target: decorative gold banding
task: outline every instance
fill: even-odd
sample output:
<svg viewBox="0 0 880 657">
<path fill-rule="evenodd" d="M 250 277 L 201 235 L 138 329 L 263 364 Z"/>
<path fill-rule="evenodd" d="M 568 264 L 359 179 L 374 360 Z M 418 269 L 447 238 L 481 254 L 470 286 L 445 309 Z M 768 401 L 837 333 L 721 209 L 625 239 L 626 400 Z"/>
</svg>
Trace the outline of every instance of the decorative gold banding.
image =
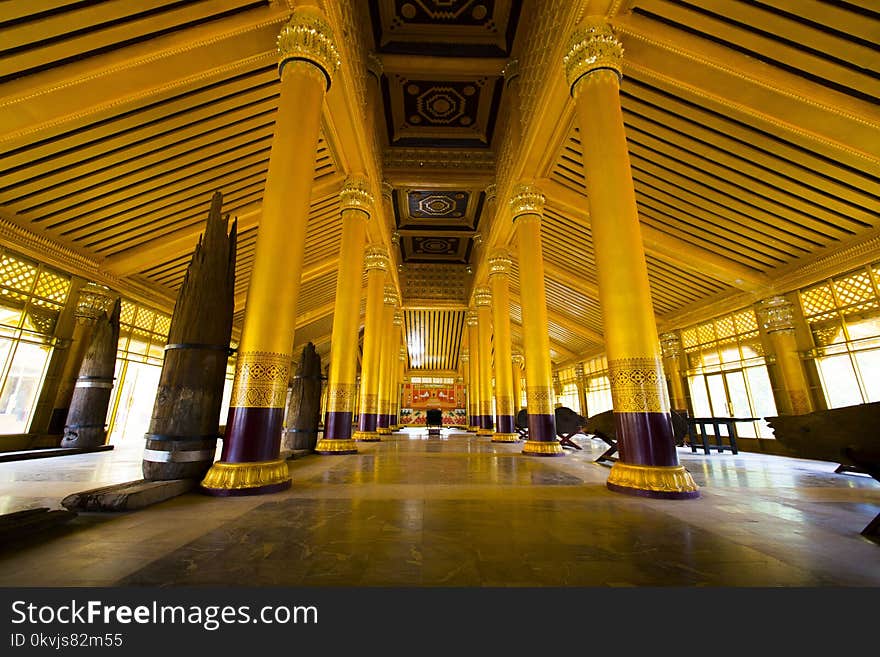
<svg viewBox="0 0 880 657">
<path fill-rule="evenodd" d="M 485 286 L 479 286 L 475 288 L 473 293 L 476 306 L 479 307 L 491 307 L 492 297 L 491 292 L 489 288 Z"/>
<path fill-rule="evenodd" d="M 511 271 L 513 261 L 508 250 L 501 248 L 491 252 L 488 258 L 489 273 L 489 277 L 496 275 L 508 275 Z"/>
<path fill-rule="evenodd" d="M 479 427 L 472 425 L 468 427 L 467 431 L 471 433 L 476 433 L 479 431 L 480 427 Z"/>
<path fill-rule="evenodd" d="M 496 411 L 498 415 L 513 415 L 513 401 L 512 397 L 496 397 Z"/>
<path fill-rule="evenodd" d="M 653 466 L 629 464 L 618 460 L 611 469 L 607 483 L 621 487 L 642 490 L 664 492 L 691 492 L 699 490 L 697 486 L 689 472 L 682 465 L 676 466 Z"/>
<path fill-rule="evenodd" d="M 517 184 L 514 188 L 509 203 L 509 205 L 514 221 L 521 215 L 528 214 L 541 215 L 545 202 L 545 197 L 538 188 L 533 185 L 525 184 Z"/>
<path fill-rule="evenodd" d="M 357 451 L 357 446 L 355 441 L 351 439 L 325 439 L 318 440 L 315 449 L 316 452 L 328 453 L 339 452 L 348 452 Z"/>
<path fill-rule="evenodd" d="M 378 395 L 373 393 L 364 393 L 361 398 L 361 407 L 360 412 L 364 414 L 379 414 L 379 404 Z"/>
<path fill-rule="evenodd" d="M 363 211 L 369 217 L 372 213 L 374 200 L 369 188 L 367 180 L 359 176 L 357 177 L 351 177 L 347 179 L 339 193 L 341 211 L 354 209 Z"/>
<path fill-rule="evenodd" d="M 460 362 L 464 364 L 470 363 L 469 362 L 469 353 L 465 350 L 460 353 L 459 358 Z"/>
<path fill-rule="evenodd" d="M 396 289 L 394 285 L 389 283 L 384 286 L 383 295 L 383 304 L 391 306 L 398 306 L 399 298 Z"/>
<path fill-rule="evenodd" d="M 523 454 L 539 454 L 543 455 L 550 454 L 564 454 L 564 450 L 557 440 L 545 441 L 535 441 L 527 440 L 523 447 Z"/>
<path fill-rule="evenodd" d="M 495 432 L 491 429 L 481 427 L 477 429 L 477 435 L 482 436 L 493 436 Z"/>
<path fill-rule="evenodd" d="M 330 88 L 332 80 L 341 63 L 339 53 L 335 44 L 332 29 L 320 11 L 316 7 L 302 6 L 294 10 L 289 21 L 282 29 L 277 38 L 277 48 L 280 55 L 279 73 L 283 72 L 284 66 L 290 61 L 308 61 L 320 68 L 326 78 L 326 89 Z"/>
<path fill-rule="evenodd" d="M 364 266 L 366 271 L 376 271 L 387 272 L 389 268 L 389 258 L 387 250 L 380 246 L 375 245 L 371 245 L 365 248 L 364 259 Z"/>
<path fill-rule="evenodd" d="M 366 442 L 376 442 L 381 440 L 377 431 L 356 431 L 353 436 L 353 440 L 357 441 Z"/>
<path fill-rule="evenodd" d="M 643 358 L 609 359 L 608 364 L 610 385 L 615 412 L 638 413 L 668 413 L 669 406 L 664 375 L 660 358 Z"/>
<path fill-rule="evenodd" d="M 490 416 L 492 413 L 492 409 L 491 400 L 480 400 L 478 404 L 479 415 L 486 416 Z"/>
<path fill-rule="evenodd" d="M 587 74 L 599 69 L 609 69 L 615 72 L 620 80 L 622 76 L 623 47 L 614 34 L 610 25 L 600 18 L 595 18 L 575 29 L 571 36 L 567 52 L 563 59 L 563 64 L 571 95 L 576 98 L 578 84 Z"/>
<path fill-rule="evenodd" d="M 391 428 L 387 427 L 378 427 L 376 431 L 377 434 L 382 435 L 390 435 L 393 433 L 392 432 Z"/>
<path fill-rule="evenodd" d="M 270 461 L 239 463 L 232 463 L 218 462 L 214 463 L 202 481 L 201 486 L 208 489 L 221 490 L 236 490 L 250 488 L 257 488 L 285 483 L 291 480 L 287 463 L 284 459 Z"/>
<path fill-rule="evenodd" d="M 392 198 L 393 192 L 393 186 L 386 181 L 381 182 L 381 192 L 383 197 L 390 202 Z"/>
<path fill-rule="evenodd" d="M 485 190 L 485 197 L 486 203 L 491 203 L 496 199 L 497 193 L 497 188 L 494 183 L 487 186 Z"/>
<path fill-rule="evenodd" d="M 355 397 L 358 387 L 354 384 L 338 383 L 333 388 L 328 388 L 327 407 L 328 412 L 337 412 L 341 413 L 348 412 L 353 412 L 355 408 Z"/>
<path fill-rule="evenodd" d="M 761 319 L 763 328 L 769 333 L 778 332 L 783 332 L 794 333 L 794 305 L 784 297 L 780 296 L 775 296 L 761 301 L 758 314 Z"/>
<path fill-rule="evenodd" d="M 468 310 L 466 314 L 466 325 L 469 327 L 476 327 L 478 323 L 478 318 L 475 310 Z"/>
<path fill-rule="evenodd" d="M 513 352 L 511 356 L 511 361 L 514 366 L 522 369 L 525 363 L 523 354 L 518 352 Z"/>
<path fill-rule="evenodd" d="M 511 443 L 518 442 L 518 434 L 512 433 L 495 433 L 492 438 L 491 442 L 502 443 Z"/>
<path fill-rule="evenodd" d="M 230 407 L 284 408 L 290 374 L 290 355 L 273 352 L 255 352 L 240 352 L 237 362 L 233 388 L 230 400 Z"/>
<path fill-rule="evenodd" d="M 668 332 L 662 334 L 659 336 L 661 351 L 663 358 L 668 358 L 672 359 L 677 358 L 681 354 L 682 348 L 681 335 L 677 332 Z"/>
<path fill-rule="evenodd" d="M 528 413 L 532 415 L 555 415 L 555 410 L 553 404 L 554 398 L 552 388 L 545 386 L 526 386 L 526 396 Z"/>
<path fill-rule="evenodd" d="M 399 327 L 403 324 L 403 314 L 401 310 L 396 310 L 393 316 L 392 322 L 394 326 Z M 405 356 L 405 353 L 400 355 Z"/>
</svg>

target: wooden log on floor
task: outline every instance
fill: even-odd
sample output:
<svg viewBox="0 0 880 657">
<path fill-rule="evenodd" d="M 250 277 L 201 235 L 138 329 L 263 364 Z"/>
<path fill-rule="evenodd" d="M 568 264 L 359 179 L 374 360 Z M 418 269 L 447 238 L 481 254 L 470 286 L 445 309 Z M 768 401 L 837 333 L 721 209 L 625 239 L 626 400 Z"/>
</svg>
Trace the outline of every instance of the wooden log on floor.
<svg viewBox="0 0 880 657">
<path fill-rule="evenodd" d="M 89 346 L 84 357 L 72 397 L 60 447 L 94 447 L 106 443 L 106 423 L 114 377 L 115 365 L 119 339 L 119 327 L 121 300 L 117 298 L 110 313 L 105 313 L 96 321 Z"/>
<path fill-rule="evenodd" d="M 66 496 L 61 503 L 66 509 L 93 512 L 116 512 L 136 510 L 170 499 L 193 490 L 200 483 L 195 478 L 158 481 L 137 480 L 79 492 Z"/>
<path fill-rule="evenodd" d="M 310 341 L 303 349 L 299 363 L 294 376 L 287 410 L 286 429 L 283 436 L 282 449 L 294 451 L 301 450 L 314 450 L 316 446 L 320 419 L 322 378 L 321 371 L 321 359 Z"/>
<path fill-rule="evenodd" d="M 51 510 L 47 507 L 31 509 L 0 515 L 0 545 L 4 545 L 65 524 L 77 516 L 75 512 L 68 510 Z"/>
<path fill-rule="evenodd" d="M 233 320 L 237 225 L 235 220 L 227 235 L 229 216 L 221 216 L 222 194 L 214 192 L 203 239 L 199 239 L 178 295 L 172 317 L 162 370 L 146 441 L 142 469 L 145 480 L 157 481 L 187 478 L 202 479 L 214 460 Z"/>
</svg>

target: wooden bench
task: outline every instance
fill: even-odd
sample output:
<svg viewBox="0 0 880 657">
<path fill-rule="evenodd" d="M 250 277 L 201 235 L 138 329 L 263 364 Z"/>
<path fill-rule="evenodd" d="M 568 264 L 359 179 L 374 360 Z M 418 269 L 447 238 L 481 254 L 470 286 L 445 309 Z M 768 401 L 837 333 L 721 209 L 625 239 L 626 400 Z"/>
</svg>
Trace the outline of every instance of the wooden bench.
<svg viewBox="0 0 880 657">
<path fill-rule="evenodd" d="M 761 418 L 737 418 L 715 417 L 696 417 L 687 419 L 688 425 L 688 438 L 692 452 L 696 454 L 698 447 L 698 437 L 705 454 L 710 455 L 709 435 L 707 431 L 707 426 L 712 425 L 715 439 L 715 447 L 720 454 L 726 447 L 723 443 L 723 438 L 728 438 L 729 448 L 733 454 L 738 454 L 736 423 L 741 422 L 754 422 Z M 727 430 L 727 436 L 721 435 L 720 426 L 725 426 Z"/>
</svg>

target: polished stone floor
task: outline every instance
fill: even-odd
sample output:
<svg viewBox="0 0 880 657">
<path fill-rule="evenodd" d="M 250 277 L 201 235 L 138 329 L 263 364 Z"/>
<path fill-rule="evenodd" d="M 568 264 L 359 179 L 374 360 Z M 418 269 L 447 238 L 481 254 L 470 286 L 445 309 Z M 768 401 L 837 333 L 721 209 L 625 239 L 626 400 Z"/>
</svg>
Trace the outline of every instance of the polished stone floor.
<svg viewBox="0 0 880 657">
<path fill-rule="evenodd" d="M 609 468 L 592 462 L 606 446 L 581 436 L 574 440 L 585 448 L 557 459 L 521 456 L 521 445 L 493 444 L 486 438 L 446 431 L 440 440 L 415 431 L 397 434 L 381 443 L 361 444 L 357 456 L 310 456 L 289 461 L 294 484 L 290 491 L 262 497 L 214 498 L 192 493 L 134 513 L 81 515 L 68 525 L 31 541 L 0 546 L 0 586 L 180 586 L 203 585 L 274 586 L 767 586 L 880 586 L 880 547 L 858 534 L 880 510 L 880 484 L 866 476 L 832 473 L 837 464 L 746 453 L 701 455 L 680 448 L 679 457 L 701 487 L 700 500 L 651 500 L 609 492 L 604 485 Z M 140 477 L 140 444 L 134 439 L 107 452 L 0 464 L 0 513 L 38 506 L 57 508 L 63 495 Z"/>
</svg>

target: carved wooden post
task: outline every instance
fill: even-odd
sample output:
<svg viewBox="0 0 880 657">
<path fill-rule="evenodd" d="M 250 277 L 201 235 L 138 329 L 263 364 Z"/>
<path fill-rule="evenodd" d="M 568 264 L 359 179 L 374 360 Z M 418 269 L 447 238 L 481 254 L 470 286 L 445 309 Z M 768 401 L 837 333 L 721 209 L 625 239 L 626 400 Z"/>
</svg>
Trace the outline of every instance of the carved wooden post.
<svg viewBox="0 0 880 657">
<path fill-rule="evenodd" d="M 213 462 L 219 429 L 219 418 L 229 351 L 234 307 L 234 286 L 236 251 L 236 221 L 227 236 L 228 217 L 221 217 L 222 194 L 215 191 L 204 235 L 197 245 L 176 300 L 159 384 L 146 442 L 143 464 L 144 479 L 163 480 L 203 477 Z"/>
<path fill-rule="evenodd" d="M 104 444 L 106 439 L 106 421 L 113 384 L 115 364 L 119 338 L 119 323 L 121 307 L 121 301 L 118 297 L 109 316 L 106 312 L 96 321 L 89 346 L 86 352 L 73 393 L 60 447 L 94 447 Z"/>
<path fill-rule="evenodd" d="M 286 428 L 281 450 L 314 450 L 316 446 L 318 429 L 321 413 L 321 392 L 322 388 L 321 359 L 310 341 L 302 350 L 301 358 L 295 374 L 287 410 Z"/>
</svg>

